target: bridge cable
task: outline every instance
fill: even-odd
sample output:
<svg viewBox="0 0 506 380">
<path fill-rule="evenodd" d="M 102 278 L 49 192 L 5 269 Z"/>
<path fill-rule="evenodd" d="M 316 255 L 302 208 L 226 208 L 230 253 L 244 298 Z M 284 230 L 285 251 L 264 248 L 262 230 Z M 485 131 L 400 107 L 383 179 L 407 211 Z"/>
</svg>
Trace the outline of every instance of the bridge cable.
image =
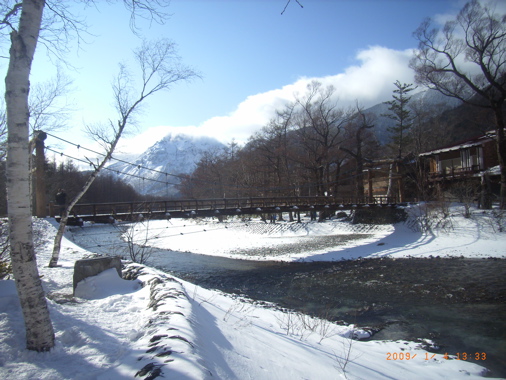
<svg viewBox="0 0 506 380">
<path fill-rule="evenodd" d="M 341 178 L 337 181 L 332 181 L 321 183 L 308 183 L 296 186 L 281 186 L 267 188 L 256 186 L 241 186 L 224 184 L 225 188 L 230 191 L 236 190 L 253 189 L 267 191 L 291 190 L 303 188 L 308 188 L 315 187 L 319 185 L 331 185 L 355 178 L 359 175 L 355 174 L 344 178 Z M 142 169 L 160 174 L 164 174 L 166 177 L 170 176 L 178 178 L 182 180 L 188 179 L 188 176 L 173 174 L 150 168 L 139 164 L 135 164 L 112 156 L 111 159 L 137 168 Z M 104 169 L 120 174 L 131 177 L 161 183 L 168 185 L 178 185 L 178 184 L 160 180 L 123 172 L 105 167 Z M 101 156 L 106 154 L 98 152 L 49 133 L 47 135 L 79 148 Z M 88 161 L 68 155 L 64 153 L 56 151 L 47 146 L 46 149 L 55 153 L 85 164 L 92 165 L 92 163 Z M 214 184 L 217 182 L 196 178 L 191 178 L 192 181 L 196 181 L 205 184 Z M 350 169 L 342 174 L 347 174 L 354 171 Z"/>
</svg>

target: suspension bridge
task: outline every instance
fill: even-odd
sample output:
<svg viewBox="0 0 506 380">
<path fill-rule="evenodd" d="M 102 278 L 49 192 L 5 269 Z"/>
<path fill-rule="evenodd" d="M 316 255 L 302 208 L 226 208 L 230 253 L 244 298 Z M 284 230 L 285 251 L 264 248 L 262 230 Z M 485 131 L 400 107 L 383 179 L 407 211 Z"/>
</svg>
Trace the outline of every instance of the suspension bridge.
<svg viewBox="0 0 506 380">
<path fill-rule="evenodd" d="M 400 191 L 394 196 L 388 197 L 371 195 L 360 199 L 354 198 L 341 198 L 334 196 L 302 196 L 268 197 L 221 198 L 199 199 L 179 199 L 148 201 L 96 203 L 83 203 L 74 205 L 70 213 L 69 224 L 81 225 L 85 220 L 97 223 L 110 223 L 114 221 L 136 221 L 144 219 L 160 219 L 214 217 L 221 218 L 227 216 L 250 215 L 259 215 L 263 218 L 270 214 L 289 213 L 291 219 L 295 216 L 300 221 L 300 212 L 311 212 L 313 217 L 318 213 L 319 219 L 333 212 L 355 209 L 382 210 L 395 207 L 400 204 L 407 204 Z M 48 150 L 59 153 L 45 146 L 44 141 L 48 134 L 39 130 L 34 139 L 36 154 L 36 215 L 40 217 L 46 216 L 48 211 L 50 216 L 60 220 L 60 206 L 49 202 L 49 211 L 46 207 L 44 175 L 43 169 L 45 160 L 44 151 Z M 144 169 L 168 176 L 181 177 L 176 175 L 162 172 L 115 158 L 116 160 L 135 167 Z M 49 135 L 75 147 L 99 155 L 100 153 L 50 134 Z M 61 152 L 60 155 L 79 162 L 85 162 L 78 158 L 69 156 Z M 368 178 L 369 194 L 373 194 L 372 178 Z M 134 177 L 151 180 L 140 176 L 128 174 Z M 269 189 L 255 189 L 259 192 L 265 191 Z M 158 182 L 166 182 L 153 179 Z"/>
<path fill-rule="evenodd" d="M 408 203 L 399 203 L 395 197 L 373 197 L 365 199 L 341 199 L 331 196 L 293 196 L 291 197 L 259 197 L 208 199 L 181 199 L 157 201 L 77 204 L 72 208 L 69 224 L 79 224 L 85 221 L 91 221 L 97 223 L 111 223 L 115 221 L 135 221 L 146 219 L 194 218 L 203 217 L 216 217 L 248 215 L 262 215 L 282 213 L 293 213 L 300 221 L 300 212 L 328 213 L 332 212 L 357 209 L 385 209 L 392 208 Z M 50 215 L 59 221 L 59 206 L 50 203 Z"/>
</svg>

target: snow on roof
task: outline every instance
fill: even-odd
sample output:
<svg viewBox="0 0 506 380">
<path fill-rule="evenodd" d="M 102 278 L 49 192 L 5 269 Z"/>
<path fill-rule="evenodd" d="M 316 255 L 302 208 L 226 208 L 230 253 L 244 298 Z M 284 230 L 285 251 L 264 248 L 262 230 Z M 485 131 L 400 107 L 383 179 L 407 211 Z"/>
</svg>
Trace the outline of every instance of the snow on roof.
<svg viewBox="0 0 506 380">
<path fill-rule="evenodd" d="M 493 132 L 487 132 L 486 134 L 479 136 L 448 146 L 419 154 L 419 156 L 427 156 L 451 151 L 460 150 L 476 146 L 480 146 L 487 142 L 492 141 L 495 135 Z"/>
<path fill-rule="evenodd" d="M 498 165 L 495 166 L 490 168 L 486 170 L 487 173 L 491 175 L 499 175 L 501 174 L 500 170 L 500 166 Z"/>
</svg>

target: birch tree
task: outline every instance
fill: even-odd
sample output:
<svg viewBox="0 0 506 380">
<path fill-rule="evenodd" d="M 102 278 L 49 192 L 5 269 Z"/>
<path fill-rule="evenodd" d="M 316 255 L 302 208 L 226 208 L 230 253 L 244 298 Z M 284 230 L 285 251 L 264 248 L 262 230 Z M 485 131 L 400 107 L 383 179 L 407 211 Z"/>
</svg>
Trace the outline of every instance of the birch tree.
<svg viewBox="0 0 506 380">
<path fill-rule="evenodd" d="M 8 69 L 5 81 L 6 90 L 5 95 L 8 135 L 7 160 L 7 185 L 10 251 L 12 269 L 25 322 L 27 349 L 39 351 L 49 351 L 54 345 L 54 332 L 37 267 L 33 243 L 29 176 L 29 116 L 28 97 L 30 85 L 29 80 L 30 72 L 41 26 L 42 16 L 45 3 L 43 0 L 25 0 L 13 7 L 5 16 L 3 25 L 9 25 L 11 43 Z M 11 23 L 21 11 L 17 27 Z"/>
<path fill-rule="evenodd" d="M 9 62 L 5 82 L 5 95 L 8 136 L 7 159 L 7 188 L 10 250 L 12 269 L 25 322 L 27 348 L 36 351 L 49 351 L 54 345 L 54 332 L 37 267 L 36 258 L 34 253 L 30 195 L 29 148 L 29 112 L 28 99 L 30 87 L 30 74 L 34 56 L 39 38 L 50 52 L 63 53 L 70 34 L 82 30 L 83 24 L 77 19 L 73 19 L 68 10 L 69 1 L 22 0 L 18 2 L 4 1 L 0 2 L 0 34 L 9 36 L 10 46 L 8 58 Z M 159 20 L 162 14 L 156 11 L 156 7 L 162 4 L 163 0 L 124 0 L 124 4 L 132 13 L 131 25 L 135 23 L 135 15 L 141 12 L 147 12 L 152 19 Z M 45 37 L 39 33 L 44 29 Z M 43 17 L 47 10 L 49 16 Z"/>
<path fill-rule="evenodd" d="M 55 238 L 52 256 L 49 263 L 49 267 L 54 267 L 58 265 L 62 237 L 66 227 L 71 210 L 86 192 L 97 177 L 100 172 L 112 157 L 114 151 L 123 133 L 132 120 L 142 103 L 157 92 L 170 89 L 172 85 L 178 82 L 190 80 L 198 75 L 194 70 L 181 64 L 180 59 L 176 52 L 176 46 L 172 41 L 164 39 L 152 42 L 144 42 L 141 48 L 135 51 L 135 58 L 140 70 L 141 84 L 136 90 L 131 85 L 136 81 L 129 73 L 126 66 L 121 65 L 119 74 L 113 83 L 114 100 L 118 116 L 116 121 L 110 120 L 106 127 L 87 127 L 88 134 L 103 147 L 104 155 L 100 162 L 89 161 L 93 168 L 92 172 L 83 187 L 69 203 L 61 218 L 59 227 Z"/>
<path fill-rule="evenodd" d="M 465 5 L 454 20 L 447 21 L 442 29 L 435 28 L 431 19 L 425 20 L 415 32 L 414 36 L 420 43 L 410 64 L 416 73 L 416 81 L 438 91 L 447 96 L 455 98 L 473 106 L 491 109 L 495 117 L 495 136 L 501 176 L 500 202 L 502 208 L 506 208 L 506 143 L 504 113 L 504 107 L 506 99 L 506 15 L 500 13 L 491 5 L 484 5 L 474 0 Z"/>
</svg>

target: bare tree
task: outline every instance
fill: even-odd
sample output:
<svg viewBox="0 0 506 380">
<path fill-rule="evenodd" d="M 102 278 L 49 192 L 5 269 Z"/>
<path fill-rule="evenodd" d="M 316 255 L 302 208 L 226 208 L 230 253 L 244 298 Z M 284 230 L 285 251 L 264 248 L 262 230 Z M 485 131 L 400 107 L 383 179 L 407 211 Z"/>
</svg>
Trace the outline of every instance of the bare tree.
<svg viewBox="0 0 506 380">
<path fill-rule="evenodd" d="M 150 232 L 149 224 L 151 220 L 147 219 L 131 223 L 119 225 L 115 225 L 115 227 L 120 233 L 126 243 L 126 247 L 123 252 L 126 252 L 129 258 L 135 263 L 146 264 L 147 260 L 151 257 L 156 250 L 148 245 L 151 239 L 155 239 L 160 236 L 153 236 Z"/>
<path fill-rule="evenodd" d="M 30 129 L 32 133 L 36 130 L 43 130 L 47 132 L 58 130 L 65 129 L 69 113 L 73 110 L 72 105 L 66 102 L 62 104 L 59 102 L 68 92 L 72 84 L 72 80 L 62 73 L 61 69 L 58 69 L 56 76 L 49 80 L 36 84 L 31 88 L 29 97 Z"/>
<path fill-rule="evenodd" d="M 356 196 L 360 201 L 364 196 L 364 177 L 363 179 L 364 164 L 371 159 L 370 155 L 375 153 L 375 147 L 373 147 L 376 142 L 371 131 L 374 127 L 373 121 L 371 115 L 364 113 L 363 109 L 357 104 L 355 113 L 344 127 L 345 131 L 345 141 L 338 147 L 353 158 L 356 164 Z"/>
<path fill-rule="evenodd" d="M 309 159 L 305 162 L 308 168 L 313 174 L 314 179 L 316 182 L 316 191 L 318 195 L 323 195 L 327 192 L 329 194 L 331 190 L 329 185 L 331 182 L 331 168 L 335 161 L 336 156 L 339 150 L 340 140 L 343 127 L 347 121 L 349 116 L 343 109 L 339 108 L 333 98 L 336 89 L 332 86 L 323 87 L 321 83 L 317 81 L 313 81 L 307 86 L 307 90 L 303 97 L 296 96 L 296 103 L 299 108 L 297 116 L 297 133 Z"/>
<path fill-rule="evenodd" d="M 505 126 L 503 110 L 506 97 L 506 15 L 497 13 L 493 7 L 474 0 L 465 5 L 454 20 L 448 21 L 441 30 L 433 27 L 433 22 L 429 19 L 425 20 L 413 34 L 419 42 L 419 46 L 410 64 L 416 73 L 416 81 L 438 91 L 447 96 L 456 98 L 474 106 L 491 109 L 495 116 L 495 135 L 501 174 L 501 207 L 506 208 L 506 151 Z"/>
<path fill-rule="evenodd" d="M 30 90 L 29 79 L 36 47 L 39 41 L 56 54 L 65 52 L 66 40 L 74 32 L 82 31 L 83 24 L 68 11 L 70 2 L 37 0 L 24 0 L 16 3 L 3 1 L 0 5 L 0 35 L 4 36 L 8 34 L 10 38 L 9 63 L 5 80 L 5 94 L 8 137 L 7 160 L 7 182 L 10 252 L 13 273 L 25 321 L 27 349 L 39 351 L 49 351 L 54 345 L 54 334 L 40 278 L 38 272 L 33 242 L 33 232 L 30 202 L 29 139 L 29 113 L 28 98 Z M 144 11 L 154 17 L 160 0 L 127 0 L 123 2 L 135 12 Z"/>
<path fill-rule="evenodd" d="M 444 122 L 439 110 L 444 109 L 445 105 L 441 103 L 435 104 L 428 104 L 421 98 L 419 99 L 413 99 L 409 104 L 410 111 L 412 114 L 412 124 L 410 133 L 411 147 L 416 156 L 421 153 L 443 146 L 449 143 L 450 132 L 449 123 Z"/>
<path fill-rule="evenodd" d="M 282 16 L 288 7 L 291 1 L 292 0 L 287 0 L 287 2 L 282 12 L 281 13 Z M 298 5 L 302 8 L 303 8 L 303 5 L 297 0 L 295 0 Z"/>
<path fill-rule="evenodd" d="M 266 186 L 274 186 L 275 193 L 271 195 L 295 195 L 296 185 L 293 169 L 292 157 L 295 153 L 289 136 L 289 132 L 292 127 L 292 116 L 294 112 L 295 104 L 291 103 L 285 106 L 282 110 L 278 110 L 275 117 L 265 126 L 251 138 L 249 144 L 254 150 L 256 154 L 254 162 L 254 170 L 264 170 L 271 181 Z"/>
<path fill-rule="evenodd" d="M 100 172 L 110 159 L 122 135 L 145 100 L 159 91 L 170 89 L 172 85 L 178 82 L 190 80 L 198 75 L 194 70 L 181 64 L 180 59 L 176 52 L 176 45 L 171 41 L 164 38 L 154 42 L 145 42 L 135 53 L 135 57 L 140 69 L 141 81 L 138 89 L 133 88 L 134 79 L 128 72 L 124 65 L 120 65 L 120 72 L 113 84 L 114 96 L 118 117 L 116 122 L 110 120 L 108 126 L 87 127 L 88 134 L 102 145 L 105 153 L 102 159 L 98 162 L 89 161 L 93 167 L 93 171 L 82 188 L 68 204 L 61 218 L 59 228 L 55 237 L 53 251 L 49 266 L 53 267 L 57 266 L 61 247 L 61 242 L 71 210 L 86 192 Z"/>
</svg>

